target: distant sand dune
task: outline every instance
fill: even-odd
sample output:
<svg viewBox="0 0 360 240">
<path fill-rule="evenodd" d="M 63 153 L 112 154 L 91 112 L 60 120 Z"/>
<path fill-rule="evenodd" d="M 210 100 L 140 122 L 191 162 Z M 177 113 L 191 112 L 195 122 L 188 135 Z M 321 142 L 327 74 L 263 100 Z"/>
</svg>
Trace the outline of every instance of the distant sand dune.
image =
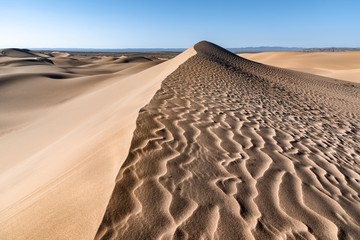
<svg viewBox="0 0 360 240">
<path fill-rule="evenodd" d="M 117 175 L 115 188 L 95 239 L 339 239 L 360 239 L 360 104 L 360 86 L 313 75 L 268 66 L 249 61 L 207 42 L 200 42 L 194 46 L 197 54 L 189 59 L 163 81 L 161 88 L 149 103 L 140 111 L 129 154 Z"/>
<path fill-rule="evenodd" d="M 318 75 L 360 83 L 360 52 L 350 51 L 352 52 L 269 52 L 259 53 L 239 54 L 239 56 L 258 62 L 278 67 L 286 68 Z"/>
<path fill-rule="evenodd" d="M 121 165 L 127 156 L 139 110 L 148 103 L 160 86 L 162 80 L 195 52 L 192 48 L 172 60 L 166 62 L 150 59 L 131 59 L 127 62 L 123 60 L 129 57 L 116 57 L 108 62 L 106 56 L 73 56 L 65 53 L 39 56 L 30 52 L 29 56 L 15 49 L 0 57 L 0 234 L 0 240 L 23 239 L 92 239 L 100 223 L 114 186 L 114 180 Z"/>
<path fill-rule="evenodd" d="M 151 59 L 144 57 L 129 57 L 125 58 L 121 58 L 115 62 L 121 63 L 125 63 L 140 62 L 147 62 L 151 61 Z"/>
<path fill-rule="evenodd" d="M 71 56 L 71 54 L 66 52 L 51 52 L 49 55 L 52 57 L 67 58 Z"/>
<path fill-rule="evenodd" d="M 1 54 L 8 57 L 20 58 L 33 57 L 37 57 L 37 55 L 32 53 L 30 50 L 24 49 L 8 48 L 9 49 L 5 49 L 1 50 Z"/>
</svg>

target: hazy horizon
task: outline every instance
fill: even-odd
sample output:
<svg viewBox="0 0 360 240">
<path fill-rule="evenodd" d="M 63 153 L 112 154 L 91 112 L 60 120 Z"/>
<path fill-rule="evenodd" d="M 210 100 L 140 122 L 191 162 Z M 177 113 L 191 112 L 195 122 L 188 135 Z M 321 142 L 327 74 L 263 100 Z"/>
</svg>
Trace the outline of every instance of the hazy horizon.
<svg viewBox="0 0 360 240">
<path fill-rule="evenodd" d="M 80 52 L 92 52 L 97 53 L 95 52 L 114 53 L 139 53 L 144 52 L 142 53 L 150 52 L 182 52 L 191 47 L 190 45 L 188 48 L 55 48 L 21 48 L 26 49 L 32 51 L 47 51 Z M 347 47 L 332 47 L 310 48 L 292 47 L 270 46 L 260 46 L 256 47 L 235 47 L 225 48 L 228 50 L 235 53 L 242 53 L 273 52 L 287 52 L 287 51 L 291 52 L 312 51 L 324 51 L 329 52 L 334 51 L 338 52 L 339 51 L 360 51 L 360 47 L 349 48 Z"/>
</svg>

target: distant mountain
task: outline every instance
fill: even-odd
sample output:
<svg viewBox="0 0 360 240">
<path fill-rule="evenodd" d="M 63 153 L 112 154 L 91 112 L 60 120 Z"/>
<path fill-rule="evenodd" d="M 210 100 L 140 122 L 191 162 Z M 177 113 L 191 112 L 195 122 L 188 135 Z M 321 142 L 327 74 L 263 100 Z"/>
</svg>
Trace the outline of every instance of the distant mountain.
<svg viewBox="0 0 360 240">
<path fill-rule="evenodd" d="M 303 51 L 304 49 L 305 48 L 291 47 L 282 47 L 272 46 L 274 47 L 268 46 L 262 46 L 260 47 L 251 47 L 233 48 L 228 48 L 230 51 L 238 53 L 242 52 L 270 52 L 287 51 Z"/>
<path fill-rule="evenodd" d="M 339 52 L 356 51 L 360 51 L 360 48 L 354 48 L 338 47 L 331 47 L 329 48 L 310 48 L 304 49 L 304 51 L 311 52 Z"/>
</svg>

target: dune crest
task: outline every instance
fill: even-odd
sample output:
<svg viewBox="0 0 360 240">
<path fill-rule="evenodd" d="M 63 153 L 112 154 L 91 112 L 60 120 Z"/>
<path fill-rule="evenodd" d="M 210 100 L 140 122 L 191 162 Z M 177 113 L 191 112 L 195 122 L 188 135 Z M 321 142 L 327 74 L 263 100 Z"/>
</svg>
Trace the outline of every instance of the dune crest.
<svg viewBox="0 0 360 240">
<path fill-rule="evenodd" d="M 359 193 L 360 189 L 360 137 L 360 85 L 264 65 L 241 58 L 211 43 L 203 41 L 194 46 L 196 54 L 182 64 L 162 82 L 161 88 L 139 114 L 129 153 L 117 176 L 115 187 L 95 239 L 296 239 L 356 239 L 360 237 Z"/>
</svg>

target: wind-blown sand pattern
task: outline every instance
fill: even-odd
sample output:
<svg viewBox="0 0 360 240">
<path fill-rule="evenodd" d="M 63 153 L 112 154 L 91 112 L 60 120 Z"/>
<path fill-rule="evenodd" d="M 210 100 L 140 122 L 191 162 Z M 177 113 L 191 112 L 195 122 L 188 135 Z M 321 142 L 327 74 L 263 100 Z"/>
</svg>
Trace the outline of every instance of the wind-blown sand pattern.
<svg viewBox="0 0 360 240">
<path fill-rule="evenodd" d="M 129 154 L 118 174 L 115 187 L 95 239 L 344 239 L 360 239 L 360 86 L 356 84 L 264 65 L 241 58 L 209 42 L 201 42 L 193 46 L 197 53 L 186 61 L 163 81 L 161 88 L 147 105 L 140 111 Z"/>
</svg>

